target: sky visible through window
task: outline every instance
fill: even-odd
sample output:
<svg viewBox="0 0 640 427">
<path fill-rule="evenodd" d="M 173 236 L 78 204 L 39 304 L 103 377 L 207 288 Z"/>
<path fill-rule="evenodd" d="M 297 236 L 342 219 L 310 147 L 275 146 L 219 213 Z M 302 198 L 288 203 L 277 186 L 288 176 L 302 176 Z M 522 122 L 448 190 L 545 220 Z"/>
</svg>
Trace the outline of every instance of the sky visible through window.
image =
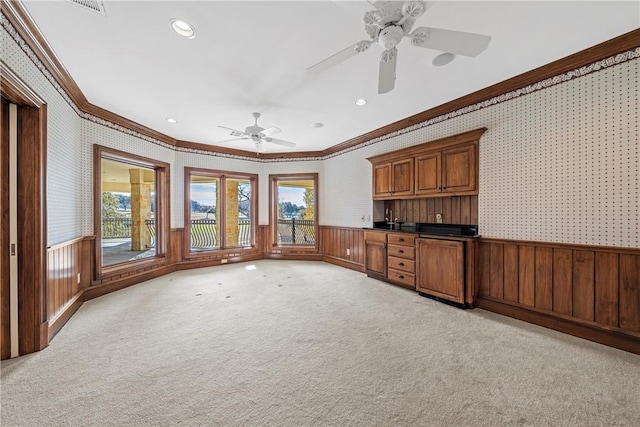
<svg viewBox="0 0 640 427">
<path fill-rule="evenodd" d="M 215 186 L 213 183 L 191 183 L 191 199 L 201 204 L 210 206 L 215 204 L 215 196 L 214 198 Z M 278 191 L 279 201 L 284 202 L 288 201 L 299 206 L 304 206 L 304 201 L 303 197 L 304 193 L 304 188 L 286 187 L 279 187 Z"/>
<path fill-rule="evenodd" d="M 290 202 L 298 206 L 305 206 L 304 200 L 303 198 L 305 190 L 304 188 L 294 187 L 286 187 L 278 186 L 278 196 L 279 202 Z"/>
<path fill-rule="evenodd" d="M 215 194 L 216 188 L 215 183 L 191 183 L 191 199 L 202 205 L 210 206 L 215 205 Z"/>
</svg>

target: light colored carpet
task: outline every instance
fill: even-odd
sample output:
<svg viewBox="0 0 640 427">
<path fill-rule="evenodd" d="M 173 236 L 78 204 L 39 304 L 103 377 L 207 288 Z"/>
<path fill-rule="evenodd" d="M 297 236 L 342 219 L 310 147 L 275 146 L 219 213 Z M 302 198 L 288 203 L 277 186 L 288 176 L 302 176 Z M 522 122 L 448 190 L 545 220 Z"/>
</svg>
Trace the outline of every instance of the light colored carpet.
<svg viewBox="0 0 640 427">
<path fill-rule="evenodd" d="M 640 356 L 628 353 L 480 310 L 461 310 L 351 271 L 320 262 L 266 260 L 175 273 L 87 302 L 43 352 L 1 363 L 2 426 L 115 425 L 328 426 L 468 426 L 527 425 L 579 426 L 640 425 Z"/>
</svg>

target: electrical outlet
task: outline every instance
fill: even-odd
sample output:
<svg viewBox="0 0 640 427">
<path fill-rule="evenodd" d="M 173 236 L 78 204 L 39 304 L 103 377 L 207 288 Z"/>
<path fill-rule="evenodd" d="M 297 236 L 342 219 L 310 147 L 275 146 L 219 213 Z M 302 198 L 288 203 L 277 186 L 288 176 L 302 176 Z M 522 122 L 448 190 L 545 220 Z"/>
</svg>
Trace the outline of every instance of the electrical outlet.
<svg viewBox="0 0 640 427">
<path fill-rule="evenodd" d="M 364 222 L 365 222 L 365 218 L 364 214 L 361 218 L 361 221 Z"/>
<path fill-rule="evenodd" d="M 221 259 L 221 263 L 224 264 L 228 263 L 228 259 Z"/>
<path fill-rule="evenodd" d="M 348 257 L 351 253 L 350 249 L 348 247 L 346 250 L 346 254 Z"/>
<path fill-rule="evenodd" d="M 439 224 L 443 223 L 443 218 L 442 214 L 438 213 L 437 215 L 436 213 L 436 223 L 440 223 Z"/>
<path fill-rule="evenodd" d="M 81 274 L 79 273 L 77 273 L 77 284 L 80 284 L 81 278 Z"/>
</svg>

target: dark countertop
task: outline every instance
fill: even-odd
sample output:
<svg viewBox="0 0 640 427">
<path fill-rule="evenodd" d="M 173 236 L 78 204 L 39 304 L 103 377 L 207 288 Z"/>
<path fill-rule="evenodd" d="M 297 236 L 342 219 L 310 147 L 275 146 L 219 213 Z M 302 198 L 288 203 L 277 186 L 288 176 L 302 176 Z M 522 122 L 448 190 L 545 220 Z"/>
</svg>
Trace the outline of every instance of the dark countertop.
<svg viewBox="0 0 640 427">
<path fill-rule="evenodd" d="M 442 224 L 420 223 L 395 223 L 393 226 L 383 221 L 379 222 L 374 222 L 373 227 L 365 227 L 365 229 L 402 233 L 417 234 L 421 237 L 445 237 L 468 238 L 476 238 L 480 237 L 477 231 L 477 225 L 459 224 Z"/>
</svg>

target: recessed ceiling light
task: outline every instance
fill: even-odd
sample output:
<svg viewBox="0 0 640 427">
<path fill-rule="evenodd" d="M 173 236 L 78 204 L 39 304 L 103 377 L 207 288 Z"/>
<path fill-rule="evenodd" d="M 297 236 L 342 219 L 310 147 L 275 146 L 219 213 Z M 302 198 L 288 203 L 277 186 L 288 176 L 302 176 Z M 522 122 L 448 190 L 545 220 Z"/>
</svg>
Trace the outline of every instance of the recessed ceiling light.
<svg viewBox="0 0 640 427">
<path fill-rule="evenodd" d="M 172 29 L 178 34 L 184 37 L 191 39 L 195 38 L 196 32 L 195 34 L 195 29 L 192 25 L 185 21 L 177 18 L 174 18 L 169 21 Z"/>
<path fill-rule="evenodd" d="M 455 55 L 451 53 L 443 53 L 439 55 L 431 62 L 435 66 L 443 66 L 448 64 L 454 60 L 455 56 Z"/>
<path fill-rule="evenodd" d="M 359 99 L 354 103 L 358 106 L 363 106 L 368 102 L 364 99 L 361 98 Z"/>
<path fill-rule="evenodd" d="M 166 120 L 168 123 L 175 124 L 177 123 L 177 120 L 172 118 L 167 118 Z"/>
<path fill-rule="evenodd" d="M 324 124 L 319 122 L 315 122 L 311 124 L 311 127 L 314 128 L 320 128 L 324 126 Z"/>
</svg>

